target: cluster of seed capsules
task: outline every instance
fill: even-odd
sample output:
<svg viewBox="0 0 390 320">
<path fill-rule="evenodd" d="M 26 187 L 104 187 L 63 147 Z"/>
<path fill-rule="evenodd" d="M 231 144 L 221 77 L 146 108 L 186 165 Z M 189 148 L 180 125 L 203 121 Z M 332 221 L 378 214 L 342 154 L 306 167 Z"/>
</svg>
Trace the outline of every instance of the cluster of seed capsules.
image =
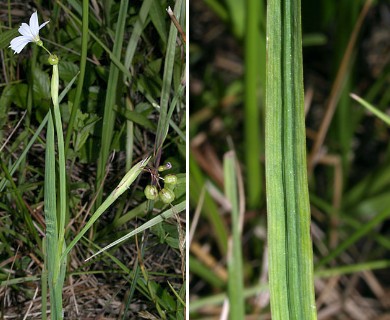
<svg viewBox="0 0 390 320">
<path fill-rule="evenodd" d="M 173 174 L 168 174 L 162 179 L 164 182 L 164 187 L 158 191 L 157 185 L 147 185 L 143 192 L 148 200 L 156 200 L 159 198 L 162 202 L 166 204 L 170 204 L 175 198 L 174 190 L 177 183 L 177 176 Z M 163 166 L 160 166 L 158 169 L 159 172 L 164 171 L 171 168 L 171 164 L 168 163 Z"/>
</svg>

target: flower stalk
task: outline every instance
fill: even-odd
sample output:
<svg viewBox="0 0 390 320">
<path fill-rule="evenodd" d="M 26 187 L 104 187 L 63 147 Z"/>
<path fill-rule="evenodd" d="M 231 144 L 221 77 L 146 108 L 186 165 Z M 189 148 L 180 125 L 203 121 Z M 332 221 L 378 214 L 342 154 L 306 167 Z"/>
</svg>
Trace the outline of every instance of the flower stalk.
<svg viewBox="0 0 390 320">
<path fill-rule="evenodd" d="M 46 237 L 47 249 L 45 253 L 45 260 L 48 272 L 48 282 L 50 291 L 51 313 L 52 319 L 63 319 L 62 292 L 65 277 L 66 265 L 66 257 L 61 260 L 61 256 L 66 249 L 65 238 L 65 220 L 67 212 L 66 193 L 66 171 L 63 133 L 61 115 L 59 107 L 59 73 L 58 68 L 59 58 L 51 53 L 44 45 L 39 36 L 39 32 L 49 21 L 39 25 L 37 12 L 34 12 L 30 18 L 29 24 L 22 23 L 18 30 L 21 35 L 11 40 L 9 47 L 16 53 L 20 53 L 29 42 L 34 43 L 45 50 L 49 54 L 48 63 L 53 66 L 53 72 L 51 80 L 51 97 L 53 102 L 53 106 L 49 112 L 49 117 L 47 130 L 45 164 L 45 197 L 44 204 L 45 208 L 46 232 Z M 54 127 L 57 137 L 58 167 L 59 177 L 59 191 L 58 198 L 56 193 L 57 185 L 55 159 Z M 57 200 L 59 200 L 59 212 L 57 209 Z M 46 314 L 46 310 L 43 309 L 41 313 Z"/>
</svg>

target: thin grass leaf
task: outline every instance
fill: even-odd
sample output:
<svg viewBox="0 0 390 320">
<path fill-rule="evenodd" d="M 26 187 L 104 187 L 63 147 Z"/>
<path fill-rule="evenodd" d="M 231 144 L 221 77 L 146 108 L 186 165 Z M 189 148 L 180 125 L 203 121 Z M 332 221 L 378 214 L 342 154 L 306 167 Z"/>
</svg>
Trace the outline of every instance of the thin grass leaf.
<svg viewBox="0 0 390 320">
<path fill-rule="evenodd" d="M 190 313 L 191 312 L 195 312 L 201 309 L 206 307 L 209 308 L 213 306 L 223 305 L 222 304 L 227 297 L 225 293 L 219 293 L 221 294 L 217 294 L 193 301 L 191 301 L 189 308 Z M 263 285 L 257 285 L 252 287 L 244 289 L 243 297 L 246 299 L 252 297 L 253 297 L 259 294 L 259 292 L 266 292 L 270 289 L 267 286 Z"/>
<path fill-rule="evenodd" d="M 127 119 L 126 124 L 126 146 L 125 144 L 126 152 L 126 163 L 125 167 L 127 171 L 131 168 L 131 165 L 133 161 L 134 138 L 134 125 L 133 121 Z M 131 112 L 135 109 L 129 97 L 126 97 L 125 101 L 126 107 L 125 112 Z"/>
<path fill-rule="evenodd" d="M 168 284 L 174 294 L 177 298 L 181 305 L 185 307 L 186 304 L 179 295 L 173 287 L 169 281 L 168 280 Z"/>
<path fill-rule="evenodd" d="M 345 252 L 348 247 L 355 243 L 374 228 L 381 224 L 385 220 L 390 217 L 390 210 L 386 209 L 371 220 L 359 228 L 354 234 L 350 235 L 347 239 L 331 252 L 324 258 L 316 264 L 316 269 L 322 266 L 336 258 L 340 254 Z"/>
<path fill-rule="evenodd" d="M 166 44 L 168 39 L 166 31 L 165 11 L 160 2 L 159 1 L 155 1 L 151 7 L 149 13 L 151 20 L 164 44 Z"/>
<path fill-rule="evenodd" d="M 228 269 L 229 276 L 228 279 L 228 287 L 229 303 L 230 319 L 245 319 L 245 307 L 243 281 L 242 252 L 241 231 L 239 213 L 238 192 L 237 187 L 236 166 L 235 153 L 231 151 L 224 155 L 224 176 L 225 194 L 231 205 L 231 222 L 232 236 L 229 240 Z"/>
<path fill-rule="evenodd" d="M 185 85 L 180 84 L 180 85 L 173 98 L 170 106 L 168 111 L 168 115 L 167 116 L 169 120 L 169 124 L 174 130 L 183 140 L 184 141 L 186 141 L 186 139 L 185 135 L 177 126 L 171 119 L 173 112 L 180 102 L 180 100 L 183 96 L 185 88 Z"/>
<path fill-rule="evenodd" d="M 227 234 L 227 227 L 225 222 L 220 215 L 216 204 L 210 195 L 207 192 L 205 195 L 204 204 L 202 212 L 204 211 L 206 217 L 209 221 L 212 230 L 216 238 L 219 250 L 222 254 L 226 254 L 227 250 L 228 235 Z M 200 169 L 198 165 L 191 156 L 189 160 L 190 164 L 190 189 L 189 196 L 194 204 L 198 201 L 201 191 L 205 184 L 205 180 Z"/>
<path fill-rule="evenodd" d="M 172 79 L 175 57 L 176 46 L 177 30 L 172 22 L 171 25 L 168 40 L 167 49 L 164 67 L 163 84 L 161 93 L 160 114 L 160 118 L 158 124 L 156 136 L 156 150 L 157 155 L 162 146 L 168 132 L 169 124 L 168 110 L 169 96 L 170 96 Z M 182 4 L 182 0 L 178 0 L 175 4 L 174 13 L 177 18 L 181 17 L 180 16 L 181 8 Z"/>
<path fill-rule="evenodd" d="M 149 13 L 150 8 L 157 5 L 155 4 L 152 5 L 153 0 L 144 0 L 139 12 L 138 18 L 135 24 L 128 44 L 126 50 L 124 66 L 128 71 L 132 63 L 139 39 L 145 26 L 146 19 Z M 164 31 L 163 34 L 167 34 Z M 127 77 L 126 75 L 123 76 Z M 126 81 L 126 79 L 123 80 Z"/>
<path fill-rule="evenodd" d="M 161 222 L 171 217 L 175 214 L 179 213 L 184 210 L 185 210 L 186 202 L 184 201 L 180 203 L 165 211 L 159 215 L 153 218 L 134 230 L 126 235 L 115 241 L 110 244 L 88 258 L 85 260 L 87 261 L 114 246 L 126 240 L 139 233 L 144 231 Z"/>
<path fill-rule="evenodd" d="M 229 13 L 223 4 L 220 3 L 220 1 L 214 0 L 204 0 L 205 4 L 213 10 L 218 16 L 222 21 L 227 22 L 229 18 Z"/>
<path fill-rule="evenodd" d="M 379 109 L 375 107 L 365 100 L 361 98 L 355 94 L 351 93 L 353 94 L 350 94 L 351 97 L 358 102 L 363 106 L 374 114 L 383 121 L 389 126 L 390 126 L 390 117 L 384 113 L 379 110 Z"/>
<path fill-rule="evenodd" d="M 61 93 L 58 98 L 58 103 L 60 104 L 63 99 L 67 93 L 68 93 L 72 86 L 75 81 L 80 74 L 80 70 L 71 80 L 64 89 Z"/>
<path fill-rule="evenodd" d="M 16 285 L 28 282 L 34 282 L 39 281 L 40 277 L 38 276 L 28 276 L 26 277 L 21 277 L 10 279 L 5 280 L 0 283 L 0 286 L 7 286 Z"/>
<path fill-rule="evenodd" d="M 245 92 L 245 148 L 246 152 L 245 156 L 247 173 L 248 171 L 247 180 L 248 205 L 249 209 L 259 208 L 262 195 L 262 173 L 260 159 L 261 144 L 260 123 L 260 109 L 258 103 L 258 90 L 259 78 L 258 74 L 261 72 L 259 60 L 260 44 L 258 27 L 260 19 L 260 3 L 256 0 L 249 0 L 245 2 L 247 7 L 246 22 L 245 53 Z"/>
<path fill-rule="evenodd" d="M 246 19 L 245 18 L 245 2 L 243 1 L 229 0 L 225 0 L 226 6 L 228 7 L 233 33 L 235 36 L 241 39 L 244 35 L 244 24 Z"/>
<path fill-rule="evenodd" d="M 124 67 L 128 70 L 132 63 L 139 39 L 144 28 L 146 24 L 146 19 L 150 10 L 152 2 L 151 0 L 147 0 L 143 2 L 143 3 L 139 13 L 138 18 L 134 26 L 133 31 L 126 49 Z M 132 121 L 127 121 L 127 125 L 126 154 L 126 168 L 127 170 L 131 167 L 133 151 L 134 134 L 133 129 L 134 129 L 134 125 Z M 129 97 L 126 101 L 126 112 L 133 112 L 133 107 Z M 127 74 L 123 74 L 123 78 L 124 82 L 131 79 Z M 156 6 L 154 4 L 152 7 Z M 162 33 L 165 34 L 165 32 Z"/>
<path fill-rule="evenodd" d="M 327 269 L 315 271 L 315 277 L 322 278 L 336 277 L 349 274 L 355 273 L 359 273 L 363 271 L 371 271 L 379 269 L 386 269 L 390 268 L 390 260 L 380 260 L 378 261 L 373 261 L 357 264 L 352 265 L 348 265 Z"/>
<path fill-rule="evenodd" d="M 216 276 L 215 271 L 210 268 L 211 267 L 205 265 L 198 260 L 198 259 L 191 255 L 189 255 L 189 260 L 188 258 L 187 264 L 189 264 L 191 272 L 191 274 L 201 277 L 202 281 L 204 281 L 210 284 L 214 287 L 220 289 L 224 289 L 226 286 L 226 282 L 222 280 L 219 276 Z"/>
<path fill-rule="evenodd" d="M 65 140 L 65 155 L 67 153 L 75 122 L 77 111 L 79 107 L 83 88 L 87 57 L 88 41 L 88 36 L 89 0 L 83 0 L 82 7 L 82 22 L 81 45 L 81 50 L 79 79 L 77 85 L 75 96 L 69 121 L 66 135 Z"/>
<path fill-rule="evenodd" d="M 115 112 L 113 108 L 116 99 L 119 76 L 119 70 L 112 61 L 110 65 L 109 79 L 108 80 L 102 125 L 102 133 L 101 148 L 99 154 L 97 173 L 96 189 L 101 191 L 97 194 L 96 205 L 100 206 L 103 194 L 103 188 L 99 188 L 103 182 L 103 178 L 105 173 L 107 161 L 111 147 L 115 118 Z M 127 10 L 129 2 L 125 0 L 121 0 L 118 21 L 116 27 L 115 39 L 113 51 L 113 55 L 119 60 L 121 56 L 122 47 L 127 14 Z"/>
<path fill-rule="evenodd" d="M 133 265 L 134 274 L 134 278 L 133 276 L 134 281 L 132 281 L 130 287 L 128 291 L 128 296 L 125 305 L 125 311 L 123 315 L 122 319 L 125 320 L 125 316 L 130 306 L 130 304 L 133 298 L 136 287 L 136 285 L 138 281 L 142 281 L 140 277 L 140 267 L 137 259 L 134 266 Z"/>
</svg>

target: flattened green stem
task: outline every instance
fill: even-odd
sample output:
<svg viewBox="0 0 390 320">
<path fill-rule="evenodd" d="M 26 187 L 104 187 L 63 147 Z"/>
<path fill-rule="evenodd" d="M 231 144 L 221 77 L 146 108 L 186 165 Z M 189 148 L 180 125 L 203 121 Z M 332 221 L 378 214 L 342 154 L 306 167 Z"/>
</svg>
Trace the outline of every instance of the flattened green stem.
<svg viewBox="0 0 390 320">
<path fill-rule="evenodd" d="M 51 264 L 52 268 L 48 268 L 49 274 L 49 286 L 51 283 L 51 294 L 52 304 L 51 309 L 55 319 L 62 319 L 62 291 L 65 274 L 66 265 L 60 261 L 60 258 L 65 246 L 65 223 L 67 211 L 66 173 L 64 146 L 64 139 L 62 125 L 61 115 L 59 107 L 59 82 L 58 59 L 57 57 L 51 61 L 58 63 L 53 65 L 53 72 L 51 82 L 51 94 L 53 105 L 54 122 L 57 135 L 57 143 L 59 171 L 59 222 L 58 227 L 54 236 L 57 238 L 57 245 L 54 249 L 52 249 L 48 240 L 48 248 L 49 254 L 54 255 L 55 262 Z M 55 219 L 49 222 L 57 225 L 57 216 Z M 55 183 L 54 181 L 54 187 L 52 186 L 52 192 L 56 190 Z M 55 177 L 55 169 L 51 174 Z M 52 120 L 50 117 L 49 121 L 49 125 Z M 49 59 L 53 58 L 52 54 Z"/>
<path fill-rule="evenodd" d="M 65 224 L 67 208 L 66 174 L 65 154 L 64 149 L 64 138 L 62 126 L 61 113 L 60 113 L 58 96 L 59 88 L 59 80 L 58 63 L 53 66 L 53 72 L 51 84 L 51 93 L 53 104 L 54 120 L 57 137 L 58 160 L 59 166 L 59 203 L 60 201 L 59 210 L 59 226 L 58 230 L 59 248 L 59 254 L 61 253 L 63 246 L 65 234 Z"/>
<path fill-rule="evenodd" d="M 56 301 L 56 287 L 55 283 L 57 282 L 59 265 L 57 260 L 58 258 L 58 228 L 57 221 L 56 198 L 56 181 L 55 158 L 54 133 L 54 127 L 51 110 L 49 112 L 48 123 L 46 135 L 45 174 L 44 195 L 44 207 L 46 227 L 46 246 L 45 250 L 47 254 L 46 258 L 48 274 L 48 279 L 50 292 L 51 308 L 53 312 L 53 317 L 56 317 L 56 311 L 58 308 L 62 308 L 62 304 Z"/>
<path fill-rule="evenodd" d="M 314 292 L 312 249 L 310 235 L 310 212 L 307 177 L 303 93 L 303 74 L 302 57 L 300 1 L 283 0 L 269 0 L 267 10 L 267 67 L 266 98 L 266 181 L 268 220 L 269 276 L 272 318 L 277 320 L 302 319 L 316 319 Z"/>
</svg>

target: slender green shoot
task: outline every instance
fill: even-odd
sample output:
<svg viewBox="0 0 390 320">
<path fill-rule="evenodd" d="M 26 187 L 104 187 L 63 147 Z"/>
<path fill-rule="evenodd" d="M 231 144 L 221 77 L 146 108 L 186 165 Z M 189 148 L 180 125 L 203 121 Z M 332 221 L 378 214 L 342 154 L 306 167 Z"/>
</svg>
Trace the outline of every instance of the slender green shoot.
<svg viewBox="0 0 390 320">
<path fill-rule="evenodd" d="M 258 0 L 247 0 L 246 17 L 245 52 L 245 105 L 245 152 L 247 185 L 246 189 L 248 194 L 248 207 L 251 209 L 257 208 L 261 205 L 262 187 L 262 177 L 260 157 L 261 145 L 261 136 L 260 131 L 261 127 L 258 89 L 260 68 L 259 55 L 259 33 L 258 29 L 259 25 L 260 5 Z"/>
<path fill-rule="evenodd" d="M 170 218 L 175 215 L 185 210 L 186 204 L 185 200 L 180 203 L 167 210 L 155 217 L 149 220 L 139 227 L 135 229 L 131 232 L 117 240 L 111 243 L 94 254 L 85 260 L 87 261 L 114 246 L 134 236 L 139 233 L 144 231 L 165 220 Z"/>
<path fill-rule="evenodd" d="M 174 62 L 175 62 L 176 43 L 177 35 L 177 30 L 174 24 L 171 23 L 168 40 L 165 62 L 164 67 L 163 84 L 161 92 L 160 114 L 160 118 L 158 124 L 156 136 L 155 151 L 155 156 L 158 156 L 161 151 L 163 144 L 168 132 L 169 126 L 168 106 L 171 89 Z M 182 0 L 178 0 L 175 4 L 174 11 L 176 18 L 179 19 L 180 17 L 182 2 Z"/>
<path fill-rule="evenodd" d="M 231 151 L 224 155 L 224 176 L 225 194 L 231 205 L 231 224 L 232 236 L 229 240 L 228 269 L 229 276 L 228 285 L 230 319 L 245 319 L 245 306 L 243 280 L 242 244 L 241 239 L 242 226 L 240 226 L 240 219 L 237 182 L 237 178 L 236 174 L 237 168 L 235 153 Z"/>
<path fill-rule="evenodd" d="M 101 145 L 98 162 L 96 188 L 99 192 L 96 199 L 96 204 L 98 207 L 101 203 L 103 194 L 103 188 L 100 187 L 103 184 L 107 161 L 111 147 L 115 117 L 115 112 L 113 107 L 116 103 L 117 92 L 119 76 L 119 70 L 112 61 L 110 65 L 109 79 L 108 80 L 102 125 L 102 132 Z M 125 26 L 126 24 L 127 10 L 129 2 L 125 0 L 121 0 L 118 21 L 116 25 L 115 41 L 114 42 L 113 55 L 119 60 L 120 60 L 124 35 Z"/>
<path fill-rule="evenodd" d="M 83 0 L 82 7 L 82 27 L 81 34 L 82 32 L 81 43 L 80 71 L 75 97 L 74 99 L 71 114 L 68 125 L 65 141 L 65 154 L 67 154 L 75 122 L 77 111 L 79 107 L 83 90 L 84 81 L 86 66 L 87 57 L 88 41 L 88 29 L 89 7 L 89 0 Z"/>
<path fill-rule="evenodd" d="M 355 94 L 351 93 L 353 94 L 350 94 L 351 97 L 358 102 L 367 109 L 374 114 L 388 125 L 390 126 L 390 117 L 368 102 Z"/>
<path fill-rule="evenodd" d="M 316 269 L 328 263 L 334 259 L 342 253 L 349 247 L 355 243 L 361 238 L 371 231 L 374 228 L 381 224 L 384 221 L 390 217 L 390 210 L 387 209 L 383 211 L 374 218 L 367 223 L 360 227 L 354 234 L 350 235 L 347 239 L 331 252 L 324 258 L 316 264 Z"/>
</svg>

